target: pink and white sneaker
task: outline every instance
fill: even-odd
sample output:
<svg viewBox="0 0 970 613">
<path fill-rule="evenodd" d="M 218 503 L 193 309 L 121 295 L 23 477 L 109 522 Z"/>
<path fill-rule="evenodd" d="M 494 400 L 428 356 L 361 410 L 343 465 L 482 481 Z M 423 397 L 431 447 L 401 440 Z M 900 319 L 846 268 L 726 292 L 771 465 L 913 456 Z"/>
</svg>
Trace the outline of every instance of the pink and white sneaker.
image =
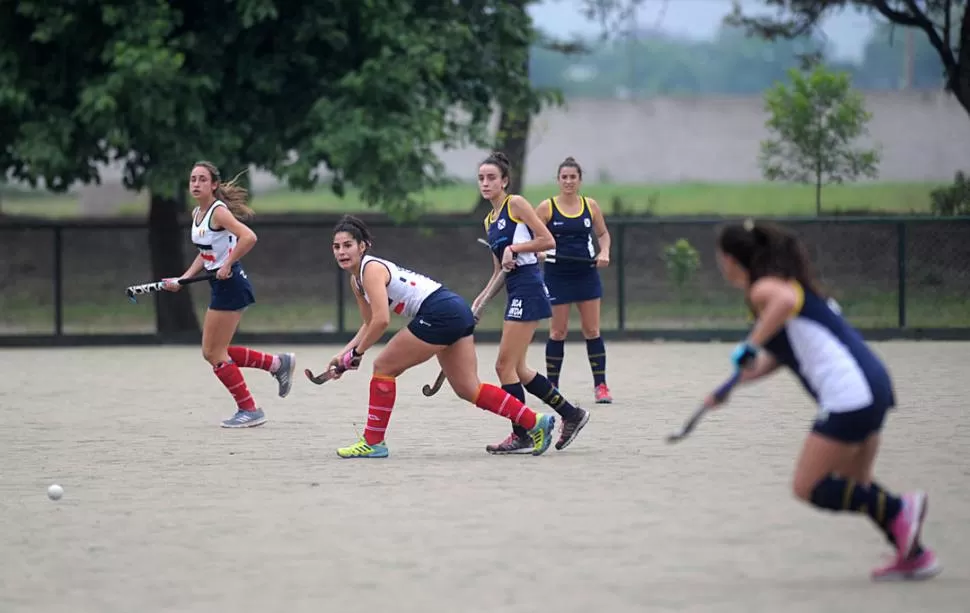
<svg viewBox="0 0 970 613">
<path fill-rule="evenodd" d="M 919 537 L 928 506 L 928 497 L 923 491 L 909 492 L 902 495 L 902 508 L 889 527 L 894 538 L 897 549 L 897 560 L 905 561 L 910 558 Z"/>
<path fill-rule="evenodd" d="M 606 383 L 601 383 L 594 388 L 595 400 L 596 404 L 611 404 L 613 401 L 610 391 Z"/>
<path fill-rule="evenodd" d="M 924 580 L 932 578 L 943 570 L 935 553 L 925 547 L 919 555 L 906 559 L 901 560 L 897 558 L 889 564 L 872 570 L 872 580 L 881 582 L 915 580 Z"/>
</svg>

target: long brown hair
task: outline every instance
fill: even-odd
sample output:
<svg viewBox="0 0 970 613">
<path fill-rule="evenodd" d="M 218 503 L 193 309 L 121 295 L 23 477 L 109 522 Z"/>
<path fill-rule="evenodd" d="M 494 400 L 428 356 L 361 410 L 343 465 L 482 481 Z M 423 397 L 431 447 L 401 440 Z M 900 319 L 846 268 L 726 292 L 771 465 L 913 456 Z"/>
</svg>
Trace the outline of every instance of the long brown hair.
<svg viewBox="0 0 970 613">
<path fill-rule="evenodd" d="M 748 272 L 752 284 L 758 279 L 765 276 L 776 276 L 797 281 L 806 289 L 820 296 L 825 296 L 816 276 L 805 246 L 792 232 L 773 223 L 748 220 L 743 223 L 730 224 L 721 228 L 717 241 L 718 247 L 722 252 L 731 256 Z"/>
<path fill-rule="evenodd" d="M 223 182 L 218 168 L 211 162 L 203 160 L 195 163 L 193 167 L 203 167 L 210 173 L 211 182 L 219 184 L 212 194 L 218 199 L 225 203 L 233 216 L 242 221 L 252 219 L 256 213 L 248 205 L 249 192 L 235 182 L 248 170 L 243 170 L 228 182 Z"/>
</svg>

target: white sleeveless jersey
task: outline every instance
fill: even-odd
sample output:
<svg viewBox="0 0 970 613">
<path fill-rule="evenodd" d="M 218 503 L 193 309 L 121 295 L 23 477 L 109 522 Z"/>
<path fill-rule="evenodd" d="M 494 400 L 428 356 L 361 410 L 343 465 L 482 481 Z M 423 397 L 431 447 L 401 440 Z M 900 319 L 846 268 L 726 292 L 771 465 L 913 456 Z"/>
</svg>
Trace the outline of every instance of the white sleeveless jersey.
<svg viewBox="0 0 970 613">
<path fill-rule="evenodd" d="M 191 239 L 194 245 L 198 248 L 206 270 L 217 270 L 225 264 L 237 241 L 237 237 L 226 229 L 213 230 L 211 226 L 212 216 L 217 207 L 224 207 L 228 210 L 227 204 L 217 199 L 209 208 L 201 221 L 197 224 L 195 220 L 200 209 L 196 207 L 193 211 L 192 216 Z"/>
<path fill-rule="evenodd" d="M 366 301 L 370 304 L 370 300 L 361 284 L 364 267 L 371 262 L 376 262 L 384 265 L 390 273 L 390 279 L 387 285 L 387 293 L 390 310 L 394 313 L 408 317 L 414 317 L 427 297 L 443 286 L 440 283 L 428 277 L 407 269 L 398 266 L 390 261 L 372 256 L 366 255 L 362 259 L 358 279 L 358 286 Z"/>
</svg>

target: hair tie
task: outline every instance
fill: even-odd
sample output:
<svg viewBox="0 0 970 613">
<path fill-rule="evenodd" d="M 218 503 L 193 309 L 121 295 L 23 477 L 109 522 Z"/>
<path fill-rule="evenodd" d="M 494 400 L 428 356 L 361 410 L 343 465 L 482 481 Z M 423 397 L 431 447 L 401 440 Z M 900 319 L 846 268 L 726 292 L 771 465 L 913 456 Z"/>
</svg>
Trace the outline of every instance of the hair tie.
<svg viewBox="0 0 970 613">
<path fill-rule="evenodd" d="M 743 223 L 743 227 L 746 231 L 751 232 L 755 229 L 755 224 L 754 220 L 749 218 L 750 219 L 746 219 Z"/>
</svg>

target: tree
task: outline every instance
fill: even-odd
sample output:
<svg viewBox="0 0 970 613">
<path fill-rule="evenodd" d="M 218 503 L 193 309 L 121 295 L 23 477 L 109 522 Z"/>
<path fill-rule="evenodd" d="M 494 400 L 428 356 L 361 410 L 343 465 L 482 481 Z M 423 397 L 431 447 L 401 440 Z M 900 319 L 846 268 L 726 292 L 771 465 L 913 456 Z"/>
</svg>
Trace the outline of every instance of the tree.
<svg viewBox="0 0 970 613">
<path fill-rule="evenodd" d="M 745 16 L 739 3 L 735 0 L 732 13 L 726 22 L 744 27 L 749 33 L 771 40 L 779 38 L 795 38 L 815 29 L 828 14 L 851 6 L 882 16 L 892 24 L 915 29 L 923 33 L 936 52 L 942 65 L 946 87 L 970 115 L 970 12 L 967 8 L 968 0 L 765 0 L 765 5 L 777 9 L 778 16 Z"/>
<path fill-rule="evenodd" d="M 0 21 L 0 144 L 0 167 L 16 178 L 60 192 L 74 183 L 99 182 L 97 163 L 123 161 L 125 185 L 151 191 L 149 221 L 153 276 L 178 275 L 185 267 L 179 221 L 186 211 L 183 184 L 193 161 L 211 159 L 229 176 L 250 165 L 267 169 L 296 187 L 309 188 L 327 179 L 337 195 L 349 184 L 359 188 L 364 199 L 398 219 L 413 218 L 423 210 L 417 194 L 445 178 L 434 148 L 488 143 L 487 129 L 497 91 L 515 100 L 537 100 L 527 79 L 508 78 L 520 64 L 495 43 L 520 35 L 522 25 L 501 0 L 437 0 L 406 4 L 393 0 L 246 0 L 230 4 L 216 0 L 76 0 L 68 10 L 52 2 L 0 0 L 0 8 L 10 17 Z M 186 293 L 165 297 L 166 308 L 157 308 L 160 334 L 195 333 L 199 327 Z"/>
<path fill-rule="evenodd" d="M 765 126 L 777 136 L 761 143 L 759 161 L 765 178 L 772 181 L 780 180 L 814 184 L 816 189 L 816 213 L 821 214 L 821 187 L 827 183 L 840 183 L 863 176 L 875 177 L 880 156 L 876 149 L 852 148 L 853 141 L 866 133 L 866 124 L 872 115 L 866 111 L 862 95 L 852 90 L 848 74 L 831 72 L 821 64 L 816 64 L 810 73 L 794 69 L 789 70 L 791 85 L 780 83 L 765 93 L 765 108 L 770 116 Z"/>
</svg>

